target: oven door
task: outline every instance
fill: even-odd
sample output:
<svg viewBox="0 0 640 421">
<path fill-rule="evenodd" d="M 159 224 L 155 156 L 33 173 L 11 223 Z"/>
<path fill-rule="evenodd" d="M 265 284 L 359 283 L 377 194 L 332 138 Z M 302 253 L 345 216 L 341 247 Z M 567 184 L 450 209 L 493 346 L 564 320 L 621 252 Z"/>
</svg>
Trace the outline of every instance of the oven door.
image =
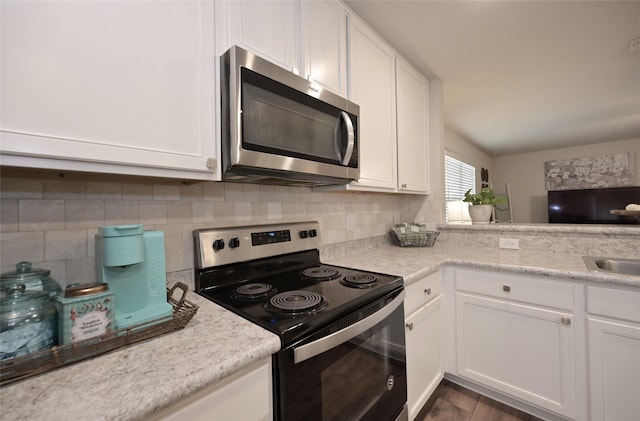
<svg viewBox="0 0 640 421">
<path fill-rule="evenodd" d="M 275 393 L 276 418 L 283 421 L 302 420 L 364 420 L 387 421 L 406 418 L 406 401 L 407 395 L 403 297 L 405 290 L 396 290 L 377 301 L 361 308 L 312 336 L 278 353 L 274 371 L 276 384 Z"/>
</svg>

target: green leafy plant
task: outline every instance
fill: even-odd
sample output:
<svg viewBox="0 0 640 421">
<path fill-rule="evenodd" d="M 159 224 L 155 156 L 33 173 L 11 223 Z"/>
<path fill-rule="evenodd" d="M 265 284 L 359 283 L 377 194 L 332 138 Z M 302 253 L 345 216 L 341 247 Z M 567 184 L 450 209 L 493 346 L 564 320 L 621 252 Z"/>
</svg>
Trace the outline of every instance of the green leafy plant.
<svg viewBox="0 0 640 421">
<path fill-rule="evenodd" d="M 498 203 L 503 203 L 507 200 L 503 197 L 496 197 L 492 189 L 490 188 L 484 188 L 478 193 L 471 194 L 471 188 L 466 192 L 464 197 L 462 200 L 473 205 L 490 205 L 494 206 Z"/>
</svg>

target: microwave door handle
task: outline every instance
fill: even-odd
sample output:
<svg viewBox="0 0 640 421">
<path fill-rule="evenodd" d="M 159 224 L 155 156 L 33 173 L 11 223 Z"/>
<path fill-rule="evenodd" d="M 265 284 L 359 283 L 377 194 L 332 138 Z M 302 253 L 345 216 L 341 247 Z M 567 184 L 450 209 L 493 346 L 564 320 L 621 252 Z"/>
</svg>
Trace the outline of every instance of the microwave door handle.
<svg viewBox="0 0 640 421">
<path fill-rule="evenodd" d="M 307 344 L 294 348 L 294 365 L 314 357 L 326 351 L 344 343 L 358 336 L 379 323 L 387 317 L 401 305 L 402 305 L 405 294 L 404 289 L 396 298 L 380 310 L 364 319 L 332 334 Z"/>
<path fill-rule="evenodd" d="M 342 165 L 347 165 L 351 159 L 353 152 L 355 142 L 354 139 L 354 129 L 353 124 L 350 117 L 347 112 L 342 111 L 334 129 L 334 145 L 336 154 Z M 345 123 L 347 130 L 347 147 L 344 156 L 342 156 L 341 149 L 340 123 L 341 119 Z"/>
</svg>

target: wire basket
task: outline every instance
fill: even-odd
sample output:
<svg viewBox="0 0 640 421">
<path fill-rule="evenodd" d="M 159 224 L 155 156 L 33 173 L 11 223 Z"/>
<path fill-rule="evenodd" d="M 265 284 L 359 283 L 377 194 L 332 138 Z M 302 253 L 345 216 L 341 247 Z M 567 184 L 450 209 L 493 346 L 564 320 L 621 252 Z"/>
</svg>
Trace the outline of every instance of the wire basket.
<svg viewBox="0 0 640 421">
<path fill-rule="evenodd" d="M 431 231 L 427 229 L 426 225 L 414 223 L 402 223 L 394 226 L 390 232 L 395 244 L 404 247 L 430 247 L 434 245 L 439 235 L 439 231 Z"/>
<path fill-rule="evenodd" d="M 0 386 L 1 386 L 39 374 L 76 362 L 109 352 L 118 348 L 148 339 L 176 330 L 184 328 L 197 312 L 198 306 L 184 299 L 189 288 L 183 283 L 178 281 L 168 292 L 168 300 L 173 306 L 173 314 L 165 318 L 155 320 L 121 329 L 105 335 L 51 348 L 46 350 L 6 360 L 0 362 Z M 183 291 L 180 299 L 176 299 L 172 296 L 177 288 Z"/>
</svg>

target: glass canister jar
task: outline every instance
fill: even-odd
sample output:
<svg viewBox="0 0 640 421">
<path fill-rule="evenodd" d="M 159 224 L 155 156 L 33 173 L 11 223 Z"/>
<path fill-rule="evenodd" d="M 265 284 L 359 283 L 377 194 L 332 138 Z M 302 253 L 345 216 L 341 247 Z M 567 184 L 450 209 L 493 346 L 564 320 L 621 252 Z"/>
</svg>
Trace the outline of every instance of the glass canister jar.
<svg viewBox="0 0 640 421">
<path fill-rule="evenodd" d="M 54 296 L 61 292 L 60 284 L 50 277 L 50 270 L 36 268 L 32 268 L 32 263 L 27 261 L 23 261 L 16 264 L 16 270 L 3 273 L 0 277 L 0 289 L 5 290 L 15 288 L 20 285 L 24 285 L 27 290 L 48 291 L 50 296 Z"/>
<path fill-rule="evenodd" d="M 106 283 L 73 284 L 66 288 L 64 292 L 56 297 L 57 307 L 59 314 L 59 343 L 63 345 L 112 333 L 114 329 L 114 293 L 110 291 Z"/>
<path fill-rule="evenodd" d="M 27 291 L 25 285 L 16 285 L 15 287 L 1 290 L 0 309 L 0 360 L 9 359 L 50 348 L 57 345 L 57 311 L 54 303 L 50 299 L 48 291 Z"/>
</svg>

